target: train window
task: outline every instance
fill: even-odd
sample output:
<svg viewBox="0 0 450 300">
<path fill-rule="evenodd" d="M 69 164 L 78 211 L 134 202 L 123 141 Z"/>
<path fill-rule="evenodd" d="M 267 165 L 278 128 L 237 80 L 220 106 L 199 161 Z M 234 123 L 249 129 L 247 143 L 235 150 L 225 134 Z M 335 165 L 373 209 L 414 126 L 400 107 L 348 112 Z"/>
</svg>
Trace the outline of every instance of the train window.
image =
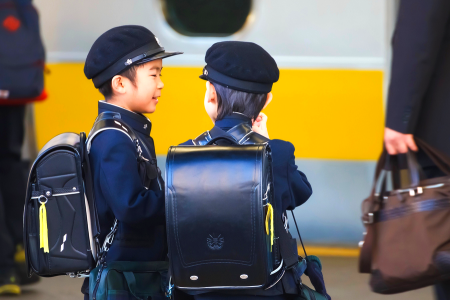
<svg viewBox="0 0 450 300">
<path fill-rule="evenodd" d="M 172 28 L 183 35 L 192 36 L 228 36 L 234 34 L 242 28 L 246 21 L 251 9 L 252 0 L 163 0 L 164 13 L 167 21 Z"/>
</svg>

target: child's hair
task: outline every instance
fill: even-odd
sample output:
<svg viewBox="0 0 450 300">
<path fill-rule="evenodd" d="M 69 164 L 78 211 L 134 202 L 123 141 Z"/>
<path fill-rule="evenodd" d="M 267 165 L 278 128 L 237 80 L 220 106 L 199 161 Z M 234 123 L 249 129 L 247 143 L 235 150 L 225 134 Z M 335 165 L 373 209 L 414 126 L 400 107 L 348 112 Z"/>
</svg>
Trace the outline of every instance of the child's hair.
<svg viewBox="0 0 450 300">
<path fill-rule="evenodd" d="M 249 93 L 236 90 L 226 87 L 216 83 L 212 83 L 216 90 L 218 103 L 217 120 L 221 120 L 222 119 L 233 112 L 237 112 L 241 113 L 254 120 L 256 119 L 263 108 L 266 102 L 267 98 L 267 94 L 261 94 Z"/>
<path fill-rule="evenodd" d="M 136 72 L 137 68 L 141 67 L 143 65 L 132 65 L 122 71 L 121 73 L 117 74 L 126 78 L 128 78 L 133 85 L 136 86 L 136 81 L 135 83 L 136 76 Z M 112 78 L 106 82 L 101 86 L 98 89 L 101 94 L 105 97 L 105 101 L 112 97 L 113 93 L 112 86 Z"/>
</svg>

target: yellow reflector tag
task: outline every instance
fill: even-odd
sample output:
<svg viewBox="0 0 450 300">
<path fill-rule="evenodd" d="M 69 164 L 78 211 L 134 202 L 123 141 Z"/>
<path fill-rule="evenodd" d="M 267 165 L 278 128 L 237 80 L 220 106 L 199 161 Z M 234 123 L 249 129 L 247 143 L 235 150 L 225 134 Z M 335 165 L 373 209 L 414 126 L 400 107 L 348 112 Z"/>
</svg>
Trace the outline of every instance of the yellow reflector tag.
<svg viewBox="0 0 450 300">
<path fill-rule="evenodd" d="M 274 225 L 273 208 L 271 204 L 269 204 L 271 203 L 267 204 L 267 211 L 265 223 L 266 234 L 269 235 L 270 233 L 271 243 L 271 250 L 272 252 L 272 248 L 274 239 Z M 270 223 L 270 230 L 269 227 L 269 221 Z"/>
<path fill-rule="evenodd" d="M 41 205 L 39 211 L 40 231 L 40 248 L 44 248 L 44 253 L 49 253 L 48 238 L 47 216 L 46 208 L 45 203 L 41 203 Z"/>
</svg>

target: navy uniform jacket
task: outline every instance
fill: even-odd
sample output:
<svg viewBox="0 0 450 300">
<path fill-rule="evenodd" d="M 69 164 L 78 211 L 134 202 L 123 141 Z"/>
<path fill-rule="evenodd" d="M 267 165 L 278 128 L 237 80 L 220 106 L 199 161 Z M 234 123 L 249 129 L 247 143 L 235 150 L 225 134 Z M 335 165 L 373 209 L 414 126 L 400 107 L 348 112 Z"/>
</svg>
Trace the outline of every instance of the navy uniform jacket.
<svg viewBox="0 0 450 300">
<path fill-rule="evenodd" d="M 307 179 L 306 175 L 299 170 L 295 163 L 295 158 L 294 154 L 295 148 L 290 142 L 275 139 L 268 142 L 272 152 L 273 162 L 274 184 L 276 207 L 283 212 L 287 210 L 292 210 L 306 202 L 313 192 L 310 184 Z M 239 113 L 234 113 L 221 120 L 216 121 L 215 125 L 226 131 L 237 125 L 245 122 L 251 125 L 251 119 Z M 217 300 L 230 298 L 231 295 L 216 293 L 200 294 L 195 296 L 195 299 L 202 299 L 200 300 L 212 299 Z M 266 296 L 253 296 L 248 299 L 266 299 Z M 192 139 L 180 145 L 194 145 Z M 249 298 L 242 295 L 233 295 L 233 298 L 237 297 L 241 299 Z M 285 299 L 284 296 L 275 296 L 270 299 Z M 290 276 L 287 271 L 285 277 Z M 282 289 L 279 285 L 276 288 Z"/>
<path fill-rule="evenodd" d="M 101 229 L 100 240 L 101 245 L 110 230 L 116 217 L 118 221 L 118 230 L 109 251 L 106 256 L 106 261 L 159 261 L 167 259 L 167 250 L 165 233 L 164 190 L 160 189 L 158 180 L 152 180 L 149 189 L 145 188 L 138 173 L 137 152 L 134 143 L 122 132 L 115 130 L 107 130 L 98 134 L 93 140 L 89 156 L 93 176 L 95 197 Z M 153 140 L 150 136 L 152 123 L 144 116 L 105 102 L 99 101 L 99 114 L 106 111 L 112 111 L 120 114 L 122 120 L 130 126 L 138 135 L 140 139 L 152 153 L 152 157 L 156 159 Z M 86 280 L 82 288 L 83 293 L 88 293 L 88 280 Z M 149 158 L 149 153 L 142 147 L 144 157 Z"/>
<path fill-rule="evenodd" d="M 145 189 L 138 172 L 136 147 L 129 137 L 122 132 L 115 130 L 107 130 L 98 134 L 93 140 L 89 156 L 93 175 L 95 196 L 101 229 L 100 241 L 102 244 L 116 217 L 119 222 L 119 227 L 111 247 L 106 257 L 106 261 L 151 261 L 164 260 L 166 256 L 165 238 L 164 193 L 160 188 L 157 180 L 152 180 L 149 189 Z M 110 111 L 120 113 L 121 119 L 133 129 L 151 152 L 151 156 L 155 159 L 155 153 L 153 139 L 149 136 L 151 129 L 151 122 L 144 116 L 101 101 L 99 105 L 99 113 Z M 149 158 L 150 156 L 143 147 L 144 157 Z"/>
</svg>

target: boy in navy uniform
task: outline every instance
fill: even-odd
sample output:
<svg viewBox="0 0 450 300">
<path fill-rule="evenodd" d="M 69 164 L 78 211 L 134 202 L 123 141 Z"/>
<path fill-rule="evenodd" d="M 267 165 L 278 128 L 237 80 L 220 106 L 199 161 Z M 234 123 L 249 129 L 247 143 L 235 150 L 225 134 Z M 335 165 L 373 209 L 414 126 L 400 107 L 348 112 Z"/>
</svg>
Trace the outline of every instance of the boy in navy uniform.
<svg viewBox="0 0 450 300">
<path fill-rule="evenodd" d="M 166 261 L 167 254 L 164 221 L 164 183 L 159 173 L 150 181 L 143 180 L 138 169 L 136 145 L 122 132 L 115 130 L 107 130 L 97 134 L 93 140 L 89 156 L 93 175 L 95 197 L 101 229 L 100 244 L 104 240 L 115 220 L 118 219 L 118 230 L 109 251 L 106 256 L 106 261 Z M 87 78 L 92 80 L 95 86 L 105 96 L 105 101 L 100 101 L 98 105 L 99 114 L 107 111 L 119 114 L 121 120 L 133 129 L 144 146 L 142 155 L 156 166 L 154 141 L 150 136 L 152 124 L 143 114 L 154 112 L 164 84 L 161 80 L 162 59 L 174 55 L 181 54 L 181 52 L 166 52 L 152 32 L 141 26 L 128 25 L 114 28 L 101 35 L 95 42 L 90 50 L 86 60 L 84 71 Z M 81 291 L 88 297 L 90 283 L 86 280 Z"/>
<path fill-rule="evenodd" d="M 206 80 L 206 92 L 204 102 L 206 111 L 215 125 L 215 129 L 201 135 L 197 138 L 186 142 L 181 145 L 200 145 L 204 143 L 204 138 L 215 139 L 212 135 L 218 128 L 225 132 L 240 124 L 245 123 L 255 132 L 268 139 L 267 122 L 267 116 L 260 111 L 272 101 L 271 85 L 279 79 L 279 71 L 275 61 L 264 49 L 254 43 L 229 41 L 216 43 L 208 49 L 205 57 L 206 65 L 200 78 Z M 292 210 L 306 202 L 313 192 L 305 175 L 295 166 L 294 146 L 289 142 L 275 139 L 267 141 L 272 149 L 276 210 L 283 213 L 275 217 L 287 219 L 286 210 Z M 247 290 L 232 293 L 216 292 L 205 293 L 191 292 L 195 298 L 203 300 L 236 298 L 243 299 L 266 299 L 267 295 L 274 299 L 294 299 L 299 292 L 290 272 L 286 272 L 282 280 L 269 290 Z M 218 144 L 231 142 L 219 139 Z M 266 140 L 262 136 L 259 140 Z"/>
</svg>

